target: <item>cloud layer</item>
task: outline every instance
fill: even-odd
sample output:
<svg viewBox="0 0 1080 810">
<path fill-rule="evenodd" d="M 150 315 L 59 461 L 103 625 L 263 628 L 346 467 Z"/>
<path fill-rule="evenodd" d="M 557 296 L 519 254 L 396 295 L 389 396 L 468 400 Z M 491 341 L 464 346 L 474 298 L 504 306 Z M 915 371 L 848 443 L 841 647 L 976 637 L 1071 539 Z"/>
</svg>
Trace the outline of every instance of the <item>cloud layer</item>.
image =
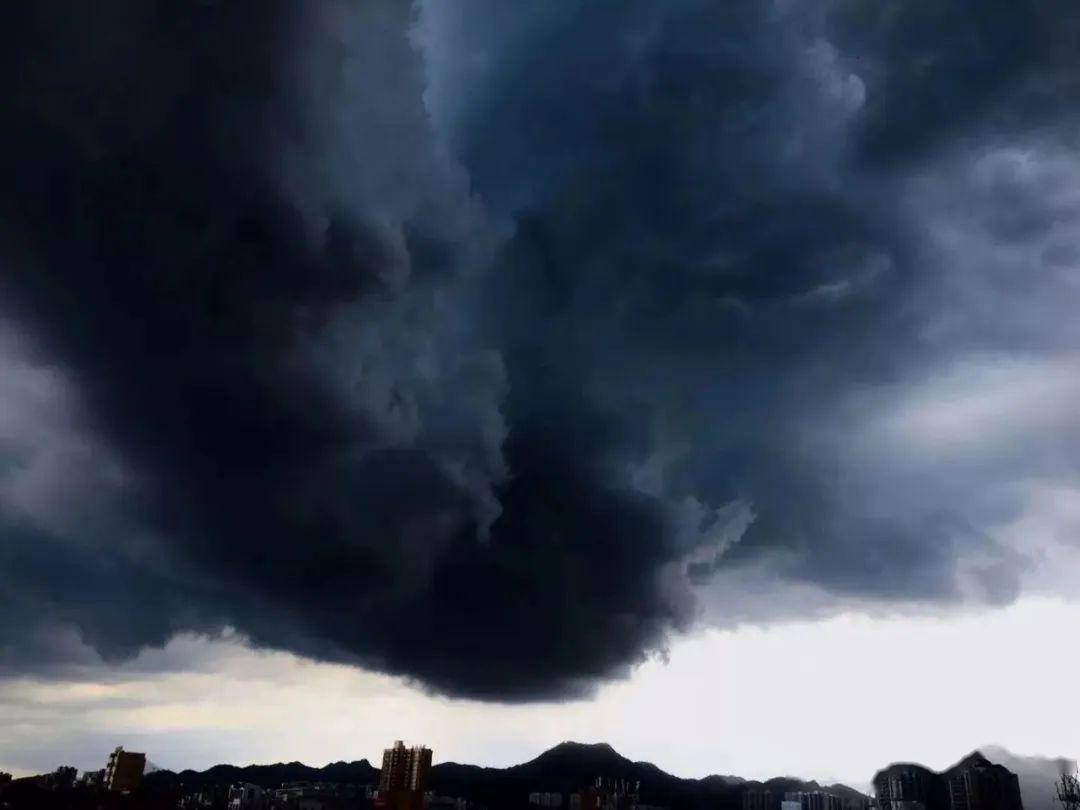
<svg viewBox="0 0 1080 810">
<path fill-rule="evenodd" d="M 507 700 L 578 695 L 627 670 L 695 621 L 770 620 L 847 604 L 911 607 L 1010 603 L 1024 588 L 1063 589 L 1041 573 L 1075 546 L 1079 425 L 1075 415 L 1078 159 L 1071 110 L 1078 15 L 1065 4 L 1006 3 L 974 16 L 960 3 L 916 3 L 885 12 L 849 2 L 573 2 L 273 0 L 198 3 L 46 0 L 1 11 L 4 83 L 0 377 L 0 595 L 10 607 L 0 622 L 0 672 L 69 665 L 87 654 L 124 658 L 182 632 L 236 628 L 254 643 L 403 675 L 441 693 Z M 775 598 L 745 599 L 748 582 Z"/>
</svg>

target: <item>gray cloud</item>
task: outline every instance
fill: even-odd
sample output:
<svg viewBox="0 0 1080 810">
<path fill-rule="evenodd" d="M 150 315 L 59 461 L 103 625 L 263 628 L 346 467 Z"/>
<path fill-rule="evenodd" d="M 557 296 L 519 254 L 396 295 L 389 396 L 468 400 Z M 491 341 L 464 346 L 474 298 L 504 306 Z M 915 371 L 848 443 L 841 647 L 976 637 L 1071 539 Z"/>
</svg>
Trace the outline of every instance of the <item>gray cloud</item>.
<svg viewBox="0 0 1080 810">
<path fill-rule="evenodd" d="M 711 622 L 770 619 L 845 605 L 1003 604 L 1015 599 L 1045 550 L 1016 536 L 1035 479 L 1075 492 L 1076 420 L 1050 399 L 1073 400 L 1070 311 L 1075 282 L 1072 121 L 1049 100 L 1067 94 L 1074 12 L 1010 3 L 968 25 L 961 3 L 912 4 L 883 14 L 853 3 L 624 3 L 374 2 L 97 3 L 92 10 L 50 0 L 0 12 L 6 34 L 3 223 L 6 323 L 0 428 L 0 590 L 14 607 L 0 624 L 0 665 L 7 673 L 77 658 L 69 629 L 105 657 L 124 657 L 183 632 L 235 627 L 257 644 L 394 672 L 446 693 L 510 700 L 582 694 L 659 649 L 704 610 Z M 747 599 L 740 582 L 775 588 L 775 604 Z"/>
</svg>

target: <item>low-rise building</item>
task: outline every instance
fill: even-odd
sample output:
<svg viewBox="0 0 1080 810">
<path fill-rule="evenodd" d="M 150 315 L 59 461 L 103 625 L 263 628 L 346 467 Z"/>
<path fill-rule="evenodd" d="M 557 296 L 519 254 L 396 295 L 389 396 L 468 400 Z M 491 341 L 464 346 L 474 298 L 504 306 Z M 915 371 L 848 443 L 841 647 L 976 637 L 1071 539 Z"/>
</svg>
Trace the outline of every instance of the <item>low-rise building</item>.
<svg viewBox="0 0 1080 810">
<path fill-rule="evenodd" d="M 563 797 L 561 793 L 539 792 L 534 792 L 529 794 L 529 805 L 545 808 L 561 808 L 563 805 Z"/>
<path fill-rule="evenodd" d="M 784 797 L 784 803 L 797 803 L 802 810 L 845 810 L 843 801 L 840 797 L 825 791 L 799 791 L 786 793 Z"/>
<path fill-rule="evenodd" d="M 227 803 L 228 810 L 266 810 L 269 806 L 269 797 L 266 791 L 260 786 L 254 784 L 247 783 L 230 786 Z"/>
<path fill-rule="evenodd" d="M 180 799 L 178 804 L 179 810 L 209 810 L 213 808 L 219 808 L 227 804 L 228 789 L 221 785 L 208 785 L 184 794 Z"/>
<path fill-rule="evenodd" d="M 90 771 L 84 771 L 79 780 L 80 784 L 87 788 L 99 788 L 104 786 L 105 770 L 101 769 Z"/>
<path fill-rule="evenodd" d="M 36 781 L 39 786 L 47 790 L 53 791 L 70 789 L 74 786 L 78 772 L 76 768 L 69 766 L 59 766 L 56 770 L 50 773 L 37 777 Z"/>
<path fill-rule="evenodd" d="M 426 810 L 470 810 L 472 805 L 465 799 L 442 796 L 428 795 L 425 799 L 425 804 Z"/>
</svg>

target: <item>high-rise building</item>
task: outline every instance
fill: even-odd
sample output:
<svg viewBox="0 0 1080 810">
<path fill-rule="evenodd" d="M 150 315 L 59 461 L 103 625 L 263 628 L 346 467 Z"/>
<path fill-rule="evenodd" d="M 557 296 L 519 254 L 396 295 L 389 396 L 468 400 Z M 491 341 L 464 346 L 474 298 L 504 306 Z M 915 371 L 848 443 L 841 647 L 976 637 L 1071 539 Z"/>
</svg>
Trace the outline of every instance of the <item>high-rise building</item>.
<svg viewBox="0 0 1080 810">
<path fill-rule="evenodd" d="M 974 753 L 943 773 L 937 773 L 915 764 L 897 764 L 878 772 L 872 780 L 881 810 L 1023 810 L 1018 780 L 1017 776 L 1004 767 L 990 762 L 978 752 Z"/>
<path fill-rule="evenodd" d="M 881 770 L 874 776 L 873 783 L 880 810 L 948 810 L 948 801 L 944 778 L 939 774 L 920 765 L 909 763 L 898 763 Z"/>
<path fill-rule="evenodd" d="M 414 810 L 422 807 L 431 765 L 432 751 L 424 746 L 407 747 L 399 739 L 392 747 L 384 751 L 380 778 L 378 804 L 390 810 Z"/>
<path fill-rule="evenodd" d="M 778 810 L 779 806 L 776 795 L 771 790 L 751 789 L 744 792 L 742 798 L 742 810 Z"/>
<path fill-rule="evenodd" d="M 135 791 L 140 787 L 146 761 L 145 754 L 126 751 L 121 747 L 117 747 L 110 756 L 105 770 L 104 781 L 105 788 L 111 792 L 128 793 Z"/>
<path fill-rule="evenodd" d="M 975 752 L 944 773 L 949 801 L 949 810 L 1022 810 L 1022 802 L 1017 776 L 1003 766 L 991 763 L 980 752 Z"/>
<path fill-rule="evenodd" d="M 407 749 L 403 742 L 398 739 L 393 747 L 385 750 L 383 756 L 382 769 L 380 775 L 380 791 L 391 791 L 403 789 L 423 792 L 426 787 L 428 775 L 430 770 L 432 753 L 430 749 L 419 745 Z"/>
</svg>

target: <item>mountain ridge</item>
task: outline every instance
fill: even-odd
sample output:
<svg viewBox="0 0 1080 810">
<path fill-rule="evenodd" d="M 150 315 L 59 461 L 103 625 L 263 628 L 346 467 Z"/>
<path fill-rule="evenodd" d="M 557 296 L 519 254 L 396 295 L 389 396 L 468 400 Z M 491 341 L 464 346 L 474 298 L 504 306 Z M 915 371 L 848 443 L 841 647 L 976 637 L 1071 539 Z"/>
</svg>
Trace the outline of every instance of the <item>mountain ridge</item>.
<svg viewBox="0 0 1080 810">
<path fill-rule="evenodd" d="M 742 795 L 750 790 L 768 790 L 778 795 L 791 791 L 825 790 L 841 797 L 850 810 L 861 809 L 867 794 L 842 783 L 825 784 L 792 776 L 780 776 L 760 781 L 730 775 L 710 774 L 699 778 L 673 776 L 651 762 L 630 760 L 606 742 L 590 743 L 564 741 L 521 763 L 505 767 L 482 766 L 452 761 L 437 763 L 431 769 L 430 786 L 436 794 L 467 798 L 494 810 L 523 806 L 530 791 L 570 793 L 581 790 L 600 777 L 640 783 L 642 800 L 677 810 L 707 806 L 719 810 L 742 810 Z M 273 788 L 287 781 L 319 781 L 376 785 L 380 770 L 366 759 L 332 762 L 320 768 L 297 762 L 241 766 L 219 764 L 202 771 L 156 771 L 145 776 L 148 788 L 188 788 L 228 782 L 247 782 Z M 1068 760 L 1018 757 L 997 746 L 983 746 L 959 759 L 957 765 L 980 755 L 1020 773 L 1023 784 L 1025 768 L 1029 774 L 1027 786 L 1022 784 L 1026 810 L 1052 810 L 1030 773 L 1048 773 L 1047 768 L 1061 768 Z M 1024 766 L 1037 761 L 1042 769 Z"/>
<path fill-rule="evenodd" d="M 501 768 L 448 761 L 436 764 L 431 768 L 430 787 L 436 794 L 467 798 L 493 809 L 524 806 L 530 791 L 570 793 L 584 789 L 599 777 L 641 784 L 642 800 L 676 809 L 707 806 L 724 810 L 740 810 L 742 793 L 757 787 L 777 791 L 830 789 L 853 804 L 864 795 L 844 784 L 823 788 L 816 782 L 781 776 L 762 782 L 715 774 L 689 779 L 668 773 L 652 762 L 630 760 L 607 743 L 564 741 L 523 763 Z M 366 759 L 349 762 L 335 762 L 318 769 L 299 762 L 241 766 L 218 764 L 200 772 L 190 769 L 178 772 L 160 770 L 146 775 L 146 787 L 153 789 L 193 788 L 225 782 L 249 782 L 270 788 L 287 781 L 320 781 L 377 784 L 379 770 Z"/>
</svg>

